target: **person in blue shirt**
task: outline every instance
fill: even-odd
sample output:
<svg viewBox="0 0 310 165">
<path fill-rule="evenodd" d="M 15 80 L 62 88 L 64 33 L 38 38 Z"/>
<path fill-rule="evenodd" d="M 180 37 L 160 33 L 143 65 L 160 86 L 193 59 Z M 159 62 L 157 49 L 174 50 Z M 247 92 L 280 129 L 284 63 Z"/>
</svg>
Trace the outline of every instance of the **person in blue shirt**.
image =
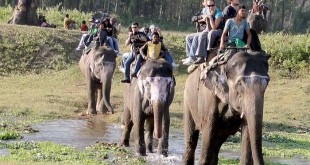
<svg viewBox="0 0 310 165">
<path fill-rule="evenodd" d="M 199 64 L 205 62 L 206 59 L 210 51 L 215 45 L 216 41 L 220 38 L 222 33 L 222 29 L 224 28 L 223 16 L 222 11 L 218 8 L 216 6 L 214 0 L 208 0 L 206 1 L 207 7 L 202 10 L 202 12 L 206 14 L 202 16 L 202 20 L 203 18 L 205 20 L 207 24 L 207 28 L 199 34 L 198 41 L 198 46 L 196 52 L 195 51 L 196 60 L 193 64 Z"/>
<path fill-rule="evenodd" d="M 226 21 L 224 29 L 222 34 L 221 39 L 220 49 L 224 49 L 224 43 L 226 40 L 227 38 L 228 43 L 233 43 L 239 42 L 237 43 L 243 42 L 242 40 L 244 36 L 244 31 L 246 31 L 247 36 L 246 43 L 243 43 L 244 46 L 242 47 L 249 48 L 250 48 L 251 38 L 252 37 L 251 34 L 249 26 L 245 18 L 246 16 L 246 9 L 244 5 L 239 5 L 239 8 L 238 8 L 236 17 L 229 19 Z"/>
<path fill-rule="evenodd" d="M 215 42 L 216 36 L 220 36 L 221 35 L 221 31 L 220 29 L 224 26 L 221 22 L 223 15 L 220 9 L 218 9 L 215 5 L 215 4 L 214 0 L 204 0 L 203 3 L 204 7 L 201 12 L 202 18 L 202 19 L 198 21 L 206 21 L 207 25 L 206 29 L 204 31 L 186 36 L 186 54 L 188 58 L 182 60 L 184 65 L 189 65 L 195 63 L 199 63 L 205 59 L 203 58 L 207 56 L 207 50 L 206 46 L 207 40 L 208 37 L 209 48 L 211 48 Z M 196 59 L 197 55 L 203 57 L 201 58 Z M 210 33 L 208 32 L 213 31 Z"/>
</svg>

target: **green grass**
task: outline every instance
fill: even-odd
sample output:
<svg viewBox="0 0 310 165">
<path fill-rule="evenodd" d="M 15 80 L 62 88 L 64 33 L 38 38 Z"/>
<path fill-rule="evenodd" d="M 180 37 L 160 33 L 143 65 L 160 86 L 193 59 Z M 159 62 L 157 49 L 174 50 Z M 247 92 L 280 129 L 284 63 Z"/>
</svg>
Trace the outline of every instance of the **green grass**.
<svg viewBox="0 0 310 165">
<path fill-rule="evenodd" d="M 0 46 L 1 53 L 0 60 L 0 115 L 0 125 L 6 125 L 6 128 L 0 128 L 1 132 L 8 132 L 4 137 L 16 138 L 19 132 L 30 132 L 27 128 L 31 124 L 51 119 L 66 118 L 79 118 L 82 113 L 86 112 L 87 105 L 85 84 L 78 67 L 77 62 L 81 53 L 74 50 L 79 42 L 80 35 L 79 31 L 72 31 L 23 26 L 0 25 L 0 38 L 4 39 Z M 265 93 L 263 151 L 266 156 L 276 156 L 289 158 L 297 154 L 305 158 L 310 158 L 309 129 L 310 114 L 309 110 L 310 104 L 310 76 L 302 76 L 292 79 L 282 77 L 275 65 L 270 72 L 271 80 Z M 97 159 L 97 155 L 85 156 L 89 151 L 80 152 L 69 147 L 46 142 L 28 143 L 24 142 L 16 145 L 37 147 L 38 152 L 29 155 L 27 150 L 23 147 L 18 149 L 7 146 L 11 151 L 12 156 L 0 159 L 0 164 L 18 164 L 22 162 L 26 164 L 81 164 L 94 163 Z M 174 73 L 176 77 L 176 89 L 174 100 L 170 108 L 172 129 L 182 129 L 183 107 L 183 96 L 184 86 L 187 76 L 185 66 L 180 66 Z M 109 122 L 119 123 L 122 113 L 122 86 L 120 82 L 124 75 L 116 70 L 112 80 L 111 103 L 116 111 L 115 115 L 106 115 L 102 116 Z M 177 63 L 185 56 L 184 49 L 184 33 L 165 32 L 165 42 Z M 232 149 L 240 149 L 240 133 L 229 139 L 223 148 Z M 123 31 L 119 38 L 122 52 L 128 51 L 129 47 L 122 47 L 127 34 Z M 134 158 L 131 153 L 125 153 L 123 159 L 127 157 L 136 164 L 143 163 L 141 159 Z M 220 164 L 238 164 L 238 160 L 220 158 Z M 269 37 L 277 34 L 267 34 L 262 36 L 262 40 L 264 48 Z M 35 155 L 43 153 L 44 157 L 36 160 Z M 63 152 L 67 151 L 68 155 L 57 155 Z M 57 151 L 53 156 L 51 149 Z M 104 153 L 101 149 L 96 148 L 100 153 Z M 76 160 L 77 154 L 81 159 Z M 276 57 L 277 53 L 271 55 Z M 17 134 L 10 134 L 15 131 Z"/>
<path fill-rule="evenodd" d="M 145 164 L 145 161 L 141 158 L 138 157 L 128 158 L 128 155 L 130 155 L 130 151 L 126 148 L 117 146 L 116 144 L 102 143 L 95 144 L 91 146 L 86 148 L 85 150 L 81 151 L 69 146 L 56 144 L 51 142 L 41 142 L 26 141 L 22 142 L 11 143 L 6 146 L 10 150 L 10 154 L 6 156 L 0 156 L 0 162 L 2 161 L 15 160 L 16 162 L 37 163 L 46 163 L 51 164 L 55 163 L 68 164 L 80 164 L 91 165 L 96 164 L 100 165 L 117 164 Z"/>
</svg>

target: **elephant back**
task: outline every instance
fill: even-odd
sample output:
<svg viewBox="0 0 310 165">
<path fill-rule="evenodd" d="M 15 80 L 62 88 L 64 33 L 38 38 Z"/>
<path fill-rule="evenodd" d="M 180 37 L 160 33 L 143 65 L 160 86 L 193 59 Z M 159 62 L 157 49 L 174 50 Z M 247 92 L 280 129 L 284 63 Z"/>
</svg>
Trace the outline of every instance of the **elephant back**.
<svg viewBox="0 0 310 165">
<path fill-rule="evenodd" d="M 104 46 L 102 46 L 97 48 L 91 49 L 93 50 L 89 53 L 91 57 L 92 57 L 94 61 L 98 61 L 96 60 L 101 59 L 101 61 L 110 62 L 115 62 L 115 60 L 117 56 L 115 52 L 112 48 Z"/>
<path fill-rule="evenodd" d="M 171 65 L 163 59 L 159 59 L 157 60 L 147 60 L 143 66 L 141 68 L 140 76 L 145 77 L 157 77 L 155 76 L 159 75 L 163 77 L 172 77 L 173 75 L 173 69 Z"/>
</svg>

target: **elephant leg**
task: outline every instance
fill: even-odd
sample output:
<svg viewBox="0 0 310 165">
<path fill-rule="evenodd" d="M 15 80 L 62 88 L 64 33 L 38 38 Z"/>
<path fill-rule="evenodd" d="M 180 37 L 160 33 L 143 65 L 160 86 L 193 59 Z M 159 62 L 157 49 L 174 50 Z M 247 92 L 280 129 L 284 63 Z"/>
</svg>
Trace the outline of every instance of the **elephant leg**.
<svg viewBox="0 0 310 165">
<path fill-rule="evenodd" d="M 215 140 L 212 144 L 212 148 L 214 148 L 213 156 L 212 156 L 213 158 L 210 163 L 211 164 L 217 165 L 218 163 L 218 157 L 220 149 L 222 145 L 227 139 L 230 136 L 228 135 L 221 135 L 223 136 L 218 136 L 213 140 Z"/>
<path fill-rule="evenodd" d="M 215 158 L 213 157 L 217 157 L 217 155 L 214 155 L 215 150 L 213 146 L 213 142 L 215 142 L 217 138 L 217 136 L 215 136 L 215 127 L 217 124 L 215 119 L 215 115 L 216 114 L 212 113 L 207 116 L 207 119 L 205 123 L 202 123 L 205 125 L 201 128 L 204 130 L 202 130 L 201 149 L 201 153 L 199 161 L 199 164 L 210 164 L 210 162 Z"/>
<path fill-rule="evenodd" d="M 94 81 L 93 81 L 91 77 L 91 73 L 90 69 L 91 68 L 87 69 L 86 76 L 86 83 L 88 99 L 88 110 L 87 114 L 97 114 L 96 108 L 96 104 L 95 99 L 96 91 L 95 89 L 96 85 Z"/>
<path fill-rule="evenodd" d="M 150 118 L 146 119 L 146 131 L 145 136 L 146 144 L 147 152 L 148 152 L 152 153 L 153 151 L 153 140 L 154 124 L 154 118 Z"/>
<path fill-rule="evenodd" d="M 135 113 L 133 117 L 133 121 L 134 125 L 133 124 L 134 129 L 135 143 L 135 149 L 137 153 L 141 156 L 145 156 L 146 154 L 146 149 L 144 137 L 144 125 L 145 119 L 144 115 L 140 112 L 133 112 Z"/>
<path fill-rule="evenodd" d="M 197 146 L 199 135 L 199 131 L 197 130 L 195 130 L 195 123 L 189 111 L 189 109 L 188 109 L 184 111 L 184 126 L 185 144 L 185 150 L 182 157 L 182 164 L 190 165 L 194 165 L 195 157 L 195 150 Z"/>
<path fill-rule="evenodd" d="M 126 107 L 124 107 L 124 110 L 122 120 L 122 124 L 124 127 L 121 137 L 121 139 L 119 145 L 129 147 L 130 132 L 131 132 L 133 125 L 133 123 L 131 119 L 131 115 L 130 110 Z"/>
<path fill-rule="evenodd" d="M 165 156 L 166 158 L 168 155 L 168 147 L 169 135 L 170 119 L 169 109 L 165 109 L 167 110 L 164 110 L 163 120 L 162 124 L 163 126 L 163 130 L 162 128 L 163 132 L 162 134 L 163 136 L 159 139 L 158 150 L 158 154 L 161 154 Z"/>
<path fill-rule="evenodd" d="M 249 133 L 248 126 L 243 126 L 242 128 L 242 132 L 241 139 L 242 137 L 241 144 L 241 152 L 240 165 L 252 165 L 253 163 L 251 147 Z"/>
<path fill-rule="evenodd" d="M 101 111 L 99 107 L 100 107 L 100 103 L 102 99 L 102 89 L 98 87 L 97 88 L 96 93 L 97 91 L 96 96 L 97 94 L 97 98 L 96 101 L 97 99 L 96 104 L 96 110 L 97 112 L 101 112 Z"/>
</svg>

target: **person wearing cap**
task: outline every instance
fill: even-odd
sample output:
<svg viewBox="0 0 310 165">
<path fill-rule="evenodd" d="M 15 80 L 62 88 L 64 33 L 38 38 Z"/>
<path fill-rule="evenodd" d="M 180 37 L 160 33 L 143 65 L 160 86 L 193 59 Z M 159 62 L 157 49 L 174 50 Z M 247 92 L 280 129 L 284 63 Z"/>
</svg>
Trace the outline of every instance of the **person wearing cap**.
<svg viewBox="0 0 310 165">
<path fill-rule="evenodd" d="M 149 33 L 147 35 L 150 40 L 152 39 L 152 35 L 155 31 L 156 32 L 159 34 L 159 38 L 162 42 L 163 38 L 160 28 L 156 26 L 153 24 L 151 25 L 150 25 L 149 29 Z"/>
<path fill-rule="evenodd" d="M 116 37 L 117 37 L 117 32 L 116 28 L 112 25 L 110 19 L 113 19 L 111 18 L 105 17 L 102 21 L 104 25 L 107 32 L 107 42 L 110 47 L 114 49 L 117 54 L 119 54 L 120 53 L 119 48 L 118 41 Z"/>
<path fill-rule="evenodd" d="M 96 18 L 92 17 L 89 20 L 90 24 L 90 28 L 88 32 L 89 33 L 84 34 L 83 33 L 78 46 L 76 49 L 76 50 L 80 50 L 84 48 L 86 44 L 87 47 L 93 39 L 92 36 L 93 38 L 93 36 L 97 31 L 98 30 L 100 21 L 95 19 Z"/>
</svg>

